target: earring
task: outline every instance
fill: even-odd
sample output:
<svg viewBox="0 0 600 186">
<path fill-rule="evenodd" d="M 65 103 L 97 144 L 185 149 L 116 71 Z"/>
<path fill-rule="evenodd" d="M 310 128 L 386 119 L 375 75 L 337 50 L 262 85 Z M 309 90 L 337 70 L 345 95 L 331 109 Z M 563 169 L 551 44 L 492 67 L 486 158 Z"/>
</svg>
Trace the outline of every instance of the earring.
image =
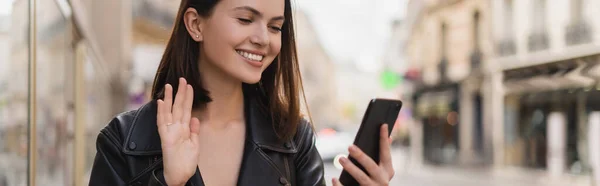
<svg viewBox="0 0 600 186">
<path fill-rule="evenodd" d="M 196 38 L 199 38 L 199 35 L 196 35 Z"/>
</svg>

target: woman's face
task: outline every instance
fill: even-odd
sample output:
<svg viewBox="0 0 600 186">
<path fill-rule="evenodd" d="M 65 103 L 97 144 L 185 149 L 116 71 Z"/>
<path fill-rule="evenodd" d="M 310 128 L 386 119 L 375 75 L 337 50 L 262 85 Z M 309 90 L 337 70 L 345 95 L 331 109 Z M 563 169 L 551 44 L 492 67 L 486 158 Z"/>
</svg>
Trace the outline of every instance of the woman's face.
<svg viewBox="0 0 600 186">
<path fill-rule="evenodd" d="M 258 82 L 261 78 L 262 73 L 273 61 L 280 52 L 281 44 L 281 29 L 284 23 L 284 0 L 222 0 L 215 6 L 211 16 L 202 20 L 199 28 L 202 35 L 201 56 L 201 62 L 201 67 L 211 66 L 217 68 L 209 70 L 218 70 L 243 82 L 252 84 Z"/>
</svg>

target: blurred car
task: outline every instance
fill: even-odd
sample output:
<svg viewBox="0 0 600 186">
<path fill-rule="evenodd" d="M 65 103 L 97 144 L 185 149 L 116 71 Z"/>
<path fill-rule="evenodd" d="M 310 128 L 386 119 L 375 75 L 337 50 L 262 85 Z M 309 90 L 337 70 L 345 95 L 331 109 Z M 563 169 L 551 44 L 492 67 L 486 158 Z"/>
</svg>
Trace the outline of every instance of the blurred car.
<svg viewBox="0 0 600 186">
<path fill-rule="evenodd" d="M 356 132 L 357 131 L 348 131 L 340 130 L 333 128 L 324 128 L 317 131 L 316 147 L 320 154 L 324 162 L 330 162 L 335 159 L 336 156 L 341 155 L 348 155 L 348 148 L 353 142 Z"/>
</svg>

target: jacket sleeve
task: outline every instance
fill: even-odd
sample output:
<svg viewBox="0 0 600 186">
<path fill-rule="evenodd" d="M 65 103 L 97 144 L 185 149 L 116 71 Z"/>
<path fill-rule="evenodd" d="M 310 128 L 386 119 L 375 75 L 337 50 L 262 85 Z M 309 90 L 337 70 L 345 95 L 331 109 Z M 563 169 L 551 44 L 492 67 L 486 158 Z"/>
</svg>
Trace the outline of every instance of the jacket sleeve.
<svg viewBox="0 0 600 186">
<path fill-rule="evenodd" d="M 127 185 L 126 180 L 128 180 L 130 176 L 129 174 L 125 155 L 121 151 L 121 143 L 118 137 L 105 128 L 100 133 L 97 138 L 96 145 L 97 152 L 93 163 L 91 173 L 89 185 L 92 186 L 123 186 Z"/>
<path fill-rule="evenodd" d="M 134 183 L 129 183 L 132 178 L 130 167 L 130 163 L 127 159 L 127 155 L 122 152 L 123 137 L 122 132 L 123 124 L 118 117 L 112 120 L 104 129 L 102 129 L 96 140 L 96 148 L 97 152 L 92 167 L 89 184 L 91 186 L 116 186 L 137 185 L 160 186 L 165 186 L 166 184 L 163 174 L 162 168 L 153 170 L 148 180 L 140 180 Z"/>
<path fill-rule="evenodd" d="M 325 186 L 324 169 L 323 162 L 319 153 L 315 146 L 316 138 L 314 132 L 310 123 L 306 121 L 302 121 L 298 131 L 297 142 L 299 150 L 294 159 L 296 168 L 296 174 L 298 185 L 309 186 L 307 185 L 313 186 L 317 185 L 321 186 Z"/>
<path fill-rule="evenodd" d="M 165 186 L 166 184 L 163 175 L 162 169 L 155 169 L 146 184 L 141 182 L 147 182 L 142 180 L 140 182 L 132 183 L 127 183 L 131 178 L 130 172 L 126 156 L 121 150 L 122 148 L 122 136 L 114 133 L 120 133 L 119 120 L 116 118 L 111 121 L 108 126 L 101 131 L 96 140 L 96 149 L 97 151 L 92 168 L 89 184 L 91 186 L 114 186 L 137 185 L 160 186 Z"/>
</svg>

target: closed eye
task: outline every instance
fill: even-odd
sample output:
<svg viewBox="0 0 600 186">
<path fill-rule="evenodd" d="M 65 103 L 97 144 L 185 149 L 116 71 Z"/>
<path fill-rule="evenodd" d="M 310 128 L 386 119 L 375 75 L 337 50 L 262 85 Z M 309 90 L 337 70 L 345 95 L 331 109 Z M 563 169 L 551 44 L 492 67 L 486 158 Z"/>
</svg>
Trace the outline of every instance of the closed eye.
<svg viewBox="0 0 600 186">
<path fill-rule="evenodd" d="M 275 26 L 271 26 L 270 28 L 275 31 L 280 32 L 282 31 L 282 28 Z"/>
<path fill-rule="evenodd" d="M 243 18 L 238 18 L 238 22 L 239 21 L 244 24 L 248 24 L 252 23 L 252 20 Z"/>
</svg>

